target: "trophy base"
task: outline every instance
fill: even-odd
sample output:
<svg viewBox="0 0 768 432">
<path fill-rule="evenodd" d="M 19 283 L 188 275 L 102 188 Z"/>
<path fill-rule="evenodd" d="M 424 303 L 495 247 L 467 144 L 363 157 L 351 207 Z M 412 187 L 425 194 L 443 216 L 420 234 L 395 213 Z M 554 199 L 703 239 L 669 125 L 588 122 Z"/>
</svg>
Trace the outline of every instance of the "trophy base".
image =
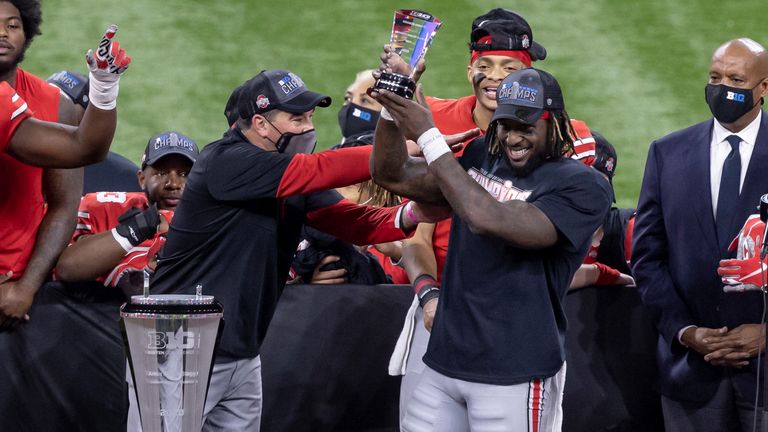
<svg viewBox="0 0 768 432">
<path fill-rule="evenodd" d="M 416 83 L 412 79 L 405 75 L 394 73 L 381 73 L 380 77 L 377 79 L 372 88 L 374 90 L 379 90 L 383 89 L 394 93 L 402 97 L 409 99 L 413 99 L 414 94 L 416 87 Z"/>
</svg>

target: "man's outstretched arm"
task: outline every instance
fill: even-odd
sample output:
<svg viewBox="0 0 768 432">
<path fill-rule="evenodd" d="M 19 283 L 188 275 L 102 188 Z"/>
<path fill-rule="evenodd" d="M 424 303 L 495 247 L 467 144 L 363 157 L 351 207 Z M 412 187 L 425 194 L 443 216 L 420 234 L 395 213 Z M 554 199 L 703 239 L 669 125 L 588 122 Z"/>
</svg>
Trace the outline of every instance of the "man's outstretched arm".
<svg viewBox="0 0 768 432">
<path fill-rule="evenodd" d="M 375 130 L 373 149 L 370 164 L 371 175 L 375 182 L 391 192 L 416 201 L 438 204 L 445 204 L 434 176 L 429 173 L 426 162 L 420 158 L 415 158 L 408 155 L 404 137 L 393 120 L 380 119 Z"/>
<path fill-rule="evenodd" d="M 16 126 L 5 150 L 8 154 L 21 161 L 30 165 L 51 168 L 71 168 L 78 167 L 102 160 L 106 157 L 116 128 L 116 100 L 118 92 L 120 75 L 127 69 L 131 59 L 113 38 L 117 30 L 117 26 L 111 25 L 105 32 L 95 53 L 89 51 L 86 57 L 90 71 L 89 105 L 79 126 L 75 127 L 28 118 Z M 19 97 L 12 93 L 8 97 L 25 109 L 27 104 L 17 102 Z M 12 118 L 2 120 L 12 122 Z"/>
</svg>

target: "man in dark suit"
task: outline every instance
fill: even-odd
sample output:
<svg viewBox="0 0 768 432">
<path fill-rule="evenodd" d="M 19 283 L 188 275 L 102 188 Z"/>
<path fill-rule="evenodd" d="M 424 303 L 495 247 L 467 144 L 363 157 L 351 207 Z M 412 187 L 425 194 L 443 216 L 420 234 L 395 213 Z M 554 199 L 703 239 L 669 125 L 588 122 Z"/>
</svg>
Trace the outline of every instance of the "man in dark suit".
<svg viewBox="0 0 768 432">
<path fill-rule="evenodd" d="M 728 41 L 713 54 L 705 96 L 714 118 L 661 138 L 650 145 L 638 207 L 634 233 L 632 268 L 643 301 L 654 317 L 660 334 L 657 351 L 661 380 L 662 403 L 667 431 L 709 431 L 752 430 L 755 409 L 757 352 L 764 349 L 760 324 L 763 304 L 759 293 L 725 294 L 716 271 L 720 259 L 729 256 L 728 246 L 768 188 L 763 176 L 768 170 L 768 119 L 762 112 L 762 97 L 768 94 L 768 53 L 761 45 L 749 39 Z"/>
</svg>

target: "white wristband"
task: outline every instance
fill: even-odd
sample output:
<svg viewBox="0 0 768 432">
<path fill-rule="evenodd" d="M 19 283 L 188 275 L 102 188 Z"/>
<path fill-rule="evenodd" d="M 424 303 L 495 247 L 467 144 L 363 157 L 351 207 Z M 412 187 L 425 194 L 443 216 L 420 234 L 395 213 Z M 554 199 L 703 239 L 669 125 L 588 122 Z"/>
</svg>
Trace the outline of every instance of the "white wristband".
<svg viewBox="0 0 768 432">
<path fill-rule="evenodd" d="M 89 72 L 89 104 L 93 104 L 97 108 L 104 110 L 113 110 L 116 106 L 116 100 L 119 88 L 119 81 L 120 75 L 103 72 L 99 73 L 99 77 L 96 77 L 93 72 Z"/>
<path fill-rule="evenodd" d="M 450 148 L 447 144 L 441 132 L 435 127 L 433 127 L 425 132 L 418 138 L 417 142 L 428 164 L 430 164 L 435 160 L 444 154 L 452 152 Z"/>
<path fill-rule="evenodd" d="M 125 251 L 125 252 L 129 252 L 133 247 L 129 240 L 124 237 L 118 233 L 117 234 L 116 228 L 111 229 L 111 233 L 113 237 L 120 245 Z"/>
<path fill-rule="evenodd" d="M 380 118 L 381 118 L 388 121 L 393 121 L 393 118 L 385 107 L 384 106 L 380 112 Z"/>
<path fill-rule="evenodd" d="M 403 205 L 398 207 L 394 220 L 394 224 L 396 229 L 400 229 L 402 230 L 401 222 L 402 216 L 403 210 L 404 212 L 405 205 Z"/>
</svg>

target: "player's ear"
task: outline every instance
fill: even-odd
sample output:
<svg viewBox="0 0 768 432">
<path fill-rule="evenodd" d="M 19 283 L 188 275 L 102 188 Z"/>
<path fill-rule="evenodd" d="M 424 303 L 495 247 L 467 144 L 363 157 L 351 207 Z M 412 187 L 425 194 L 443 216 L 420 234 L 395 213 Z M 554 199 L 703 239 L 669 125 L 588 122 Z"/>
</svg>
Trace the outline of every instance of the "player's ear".
<svg viewBox="0 0 768 432">
<path fill-rule="evenodd" d="M 144 174 L 143 170 L 139 170 L 138 172 L 137 170 L 137 179 L 141 190 L 146 190 L 145 188 L 145 184 L 146 178 Z"/>
<path fill-rule="evenodd" d="M 263 138 L 268 136 L 270 130 L 268 122 L 264 116 L 255 113 L 251 119 L 252 130 L 253 129 Z"/>
<path fill-rule="evenodd" d="M 758 85 L 761 92 L 759 96 L 764 97 L 768 94 L 768 77 L 762 80 Z"/>
</svg>

